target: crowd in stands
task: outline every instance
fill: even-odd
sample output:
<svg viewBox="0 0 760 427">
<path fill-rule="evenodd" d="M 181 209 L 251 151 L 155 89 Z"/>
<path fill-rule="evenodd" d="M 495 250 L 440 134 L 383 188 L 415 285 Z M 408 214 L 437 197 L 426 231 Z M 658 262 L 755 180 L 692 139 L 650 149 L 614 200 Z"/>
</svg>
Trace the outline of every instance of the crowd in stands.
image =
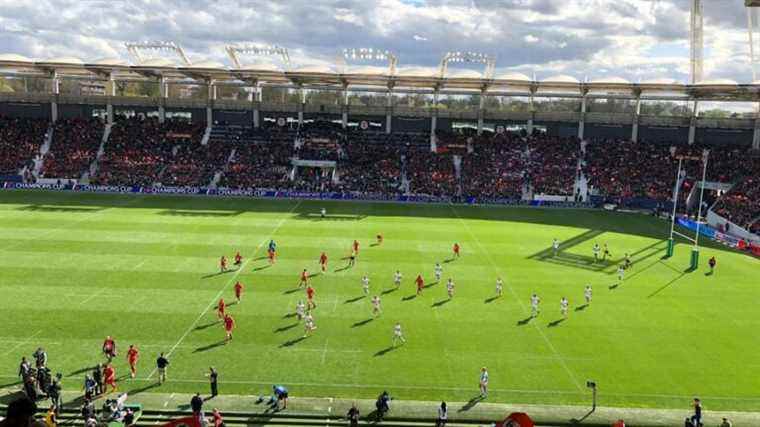
<svg viewBox="0 0 760 427">
<path fill-rule="evenodd" d="M 403 146 L 394 141 L 387 141 L 383 135 L 377 135 L 371 138 L 352 138 L 344 146 L 344 158 L 339 162 L 340 180 L 340 191 L 355 192 L 371 194 L 393 194 L 399 192 L 401 183 L 401 151 Z"/>
<path fill-rule="evenodd" d="M 78 179 L 88 170 L 95 159 L 104 133 L 104 124 L 100 119 L 63 119 L 56 122 L 53 128 L 53 134 L 50 149 L 45 155 L 41 172 L 42 177 L 53 178 L 65 178 Z"/>
<path fill-rule="evenodd" d="M 290 161 L 293 149 L 293 143 L 277 143 L 273 141 L 268 143 L 248 144 L 238 144 L 231 162 L 227 167 L 219 184 L 220 187 L 247 189 L 261 188 L 280 189 L 289 183 L 288 174 L 292 167 Z"/>
<path fill-rule="evenodd" d="M 714 207 L 715 212 L 733 223 L 742 227 L 750 227 L 756 230 L 760 229 L 760 224 L 758 224 L 760 217 L 760 175 L 755 175 L 746 178 L 738 183 L 727 193 L 720 199 Z"/>
<path fill-rule="evenodd" d="M 410 146 L 405 152 L 406 175 L 410 182 L 410 192 L 414 194 L 436 196 L 459 196 L 460 193 L 455 175 L 454 164 L 451 155 L 434 153 L 426 146 Z"/>
<path fill-rule="evenodd" d="M 592 140 L 587 143 L 585 156 L 586 164 L 584 171 L 591 186 L 604 196 L 611 197 L 646 197 L 657 200 L 667 200 L 672 194 L 676 170 L 673 166 L 673 160 L 669 145 L 640 142 L 609 140 Z"/>
<path fill-rule="evenodd" d="M 0 175 L 7 175 L 16 174 L 25 167 L 33 168 L 33 158 L 39 154 L 40 148 L 44 144 L 44 139 L 49 123 L 45 119 L 13 118 L 0 116 Z"/>
<path fill-rule="evenodd" d="M 738 225 L 760 229 L 760 157 L 750 154 L 746 147 L 673 144 L 599 139 L 582 142 L 574 138 L 505 133 L 439 133 L 439 152 L 431 152 L 427 132 L 386 134 L 382 131 L 354 129 L 343 130 L 338 123 L 327 121 L 309 122 L 299 127 L 266 122 L 262 128 L 217 124 L 207 145 L 201 143 L 205 125 L 169 120 L 163 123 L 151 118 L 119 119 L 115 124 L 91 182 L 95 184 L 128 185 L 206 186 L 217 172 L 222 172 L 220 187 L 285 189 L 309 191 L 337 191 L 393 195 L 402 193 L 448 197 L 472 197 L 478 199 L 519 199 L 527 188 L 534 194 L 573 195 L 575 184 L 581 173 L 587 178 L 593 193 L 608 199 L 625 198 L 646 198 L 665 203 L 671 198 L 678 158 L 682 158 L 684 172 L 679 203 L 684 204 L 701 177 L 703 151 L 709 150 L 707 180 L 735 185 L 726 195 L 706 193 L 706 203 L 710 206 L 716 197 L 715 211 Z M 54 124 L 51 147 L 43 159 L 40 178 L 80 178 L 96 158 L 103 131 L 103 123 L 96 119 L 61 119 Z M 0 117 L 0 174 L 18 174 L 26 165 L 32 170 L 50 124 L 46 120 Z M 293 165 L 292 159 L 335 161 L 337 169 Z"/>
<path fill-rule="evenodd" d="M 529 163 L 526 168 L 534 194 L 573 195 L 573 188 L 579 171 L 580 141 L 576 138 L 567 138 L 551 137 L 541 134 L 528 137 Z"/>
<path fill-rule="evenodd" d="M 477 197 L 485 199 L 512 199 L 517 200 L 521 198 L 523 187 L 526 183 L 525 169 L 526 145 L 522 139 L 511 135 L 503 134 L 494 136 L 489 140 L 476 140 L 473 152 L 463 157 L 462 162 L 462 183 L 463 195 L 471 197 Z"/>
<path fill-rule="evenodd" d="M 97 174 L 92 183 L 103 185 L 151 185 L 160 182 L 166 171 L 168 182 L 198 182 L 202 174 L 204 158 L 191 156 L 199 147 L 205 124 L 193 124 L 183 121 L 166 120 L 163 124 L 156 119 L 122 119 L 114 124 L 103 156 L 99 162 Z M 189 164 L 181 164 L 185 160 Z M 179 158 L 174 154 L 179 153 Z"/>
</svg>

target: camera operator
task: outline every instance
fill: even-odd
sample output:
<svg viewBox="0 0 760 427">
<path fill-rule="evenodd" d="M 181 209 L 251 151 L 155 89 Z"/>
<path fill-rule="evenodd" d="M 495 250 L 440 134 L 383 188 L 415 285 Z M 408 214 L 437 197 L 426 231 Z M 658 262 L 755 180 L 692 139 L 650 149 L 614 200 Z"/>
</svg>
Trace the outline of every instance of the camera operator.
<svg viewBox="0 0 760 427">
<path fill-rule="evenodd" d="M 391 398 L 387 391 L 383 391 L 383 392 L 378 398 L 376 402 L 377 418 L 380 421 L 390 409 L 389 405 Z"/>
</svg>

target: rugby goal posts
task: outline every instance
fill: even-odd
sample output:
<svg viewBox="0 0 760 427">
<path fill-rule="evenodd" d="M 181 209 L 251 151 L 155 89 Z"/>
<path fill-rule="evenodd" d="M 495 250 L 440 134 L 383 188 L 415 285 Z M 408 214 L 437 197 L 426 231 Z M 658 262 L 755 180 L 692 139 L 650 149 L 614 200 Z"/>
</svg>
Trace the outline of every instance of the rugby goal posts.
<svg viewBox="0 0 760 427">
<path fill-rule="evenodd" d="M 675 248 L 675 235 L 685 239 L 693 244 L 690 259 L 689 271 L 697 270 L 699 263 L 699 243 L 700 227 L 704 220 L 702 216 L 702 209 L 707 167 L 709 155 L 709 150 L 703 150 L 702 157 L 680 155 L 675 157 L 678 159 L 678 164 L 673 195 L 673 208 L 671 218 L 671 222 L 670 233 L 667 246 L 666 257 L 669 258 L 673 256 Z M 699 199 L 697 207 L 696 228 L 694 237 L 682 233 L 675 229 L 679 199 L 679 191 L 685 177 L 685 173 L 683 169 L 683 160 L 694 160 L 702 162 L 702 175 Z"/>
</svg>

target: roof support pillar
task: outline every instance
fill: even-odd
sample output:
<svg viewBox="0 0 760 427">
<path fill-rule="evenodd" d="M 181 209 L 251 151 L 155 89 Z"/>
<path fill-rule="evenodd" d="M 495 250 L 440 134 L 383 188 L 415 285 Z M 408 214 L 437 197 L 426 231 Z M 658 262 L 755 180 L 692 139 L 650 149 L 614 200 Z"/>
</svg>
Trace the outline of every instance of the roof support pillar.
<svg viewBox="0 0 760 427">
<path fill-rule="evenodd" d="M 60 92 L 60 81 L 57 74 L 54 70 L 51 75 L 52 85 L 52 90 L 53 96 L 51 102 L 51 121 L 56 122 L 58 118 L 58 99 Z"/>
<path fill-rule="evenodd" d="M 581 100 L 581 109 L 578 126 L 578 138 L 582 140 L 584 139 L 585 129 L 585 119 L 587 107 L 587 96 L 585 92 Z"/>
<path fill-rule="evenodd" d="M 688 144 L 693 145 L 695 141 L 696 126 L 697 122 L 698 105 L 698 101 L 694 100 L 692 105 L 690 123 L 688 135 Z"/>
<path fill-rule="evenodd" d="M 114 115 L 113 108 L 112 99 L 116 94 L 116 84 L 115 79 L 113 73 L 108 73 L 108 80 L 106 86 L 107 91 L 106 118 L 106 122 L 108 125 L 112 125 L 114 121 Z"/>
<path fill-rule="evenodd" d="M 480 94 L 478 113 L 477 126 L 477 135 L 481 135 L 483 131 L 484 117 L 485 96 L 485 92 L 483 89 Z"/>
<path fill-rule="evenodd" d="M 638 94 L 635 100 L 635 104 L 634 111 L 632 118 L 632 126 L 631 141 L 636 142 L 638 141 L 638 135 L 640 114 L 641 104 L 640 94 Z"/>
<path fill-rule="evenodd" d="M 431 117 L 430 145 L 430 150 L 435 153 L 437 149 L 436 134 L 438 113 L 438 108 L 439 90 L 440 89 L 436 88 L 433 95 L 433 107 Z"/>
<path fill-rule="evenodd" d="M 260 118 L 261 98 L 262 100 L 261 93 L 261 87 L 257 81 L 252 88 L 253 120 L 253 124 L 254 128 L 260 128 Z"/>
<path fill-rule="evenodd" d="M 760 114 L 756 114 L 754 125 L 753 137 L 752 142 L 752 150 L 756 150 L 760 149 Z M 760 111 L 760 101 L 757 104 L 757 111 Z"/>
<path fill-rule="evenodd" d="M 159 77 L 159 93 L 158 118 L 160 123 L 165 123 L 165 105 L 169 90 L 168 83 L 163 75 Z"/>
<path fill-rule="evenodd" d="M 344 84 L 342 92 L 342 109 L 341 107 L 342 113 L 342 129 L 346 129 L 348 125 L 348 119 L 349 97 L 347 87 L 348 86 Z"/>
<path fill-rule="evenodd" d="M 385 134 L 392 134 L 392 128 L 393 98 L 392 89 L 388 89 L 386 97 L 386 121 Z"/>
<path fill-rule="evenodd" d="M 299 85 L 298 91 L 299 95 L 299 100 L 300 100 L 299 104 L 298 113 L 298 123 L 299 127 L 303 125 L 304 117 L 304 111 L 306 100 L 306 93 L 303 87 Z"/>
<path fill-rule="evenodd" d="M 527 124 L 527 128 L 526 130 L 528 135 L 532 135 L 534 128 L 535 107 L 534 100 L 534 94 L 536 90 L 532 89 L 530 94 L 529 101 L 529 111 L 530 115 Z"/>
<path fill-rule="evenodd" d="M 217 95 L 217 88 L 216 83 L 213 79 L 209 79 L 207 83 L 208 89 L 208 96 L 206 110 L 206 122 L 207 126 L 211 126 L 213 122 L 213 109 L 214 105 Z"/>
</svg>

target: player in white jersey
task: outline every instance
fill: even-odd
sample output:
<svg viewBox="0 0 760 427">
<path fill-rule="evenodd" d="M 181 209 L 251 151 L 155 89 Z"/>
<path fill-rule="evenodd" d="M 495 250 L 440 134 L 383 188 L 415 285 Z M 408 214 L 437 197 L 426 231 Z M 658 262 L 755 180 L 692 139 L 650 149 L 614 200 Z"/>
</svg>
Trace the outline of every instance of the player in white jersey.
<svg viewBox="0 0 760 427">
<path fill-rule="evenodd" d="M 617 274 L 618 272 L 618 276 L 619 284 L 622 284 L 624 277 L 625 269 L 623 265 L 622 264 L 618 267 Z"/>
<path fill-rule="evenodd" d="M 531 297 L 531 303 L 532 317 L 536 317 L 539 313 L 540 311 L 539 306 L 540 302 L 540 298 L 535 294 L 534 293 Z"/>
<path fill-rule="evenodd" d="M 585 300 L 587 305 L 592 301 L 592 289 L 591 285 L 587 285 L 585 288 L 584 293 Z"/>
<path fill-rule="evenodd" d="M 455 285 L 453 281 L 453 279 L 449 278 L 446 286 L 449 299 L 453 298 Z"/>
<path fill-rule="evenodd" d="M 376 295 L 376 296 L 373 297 L 371 301 L 373 306 L 373 315 L 376 316 L 380 315 L 382 313 L 380 297 Z"/>
<path fill-rule="evenodd" d="M 394 348 L 396 346 L 396 342 L 400 340 L 403 345 L 405 342 L 405 338 L 404 338 L 401 326 L 399 322 L 397 322 L 394 327 L 394 332 L 392 344 Z"/>
<path fill-rule="evenodd" d="M 555 238 L 552 243 L 553 253 L 554 256 L 557 256 L 559 249 L 560 245 L 559 240 Z"/>
<path fill-rule="evenodd" d="M 303 302 L 299 300 L 296 306 L 296 312 L 297 318 L 299 321 L 303 319 L 304 318 L 305 306 Z"/>
<path fill-rule="evenodd" d="M 595 262 L 598 262 L 599 259 L 600 247 L 598 244 L 599 243 L 595 243 L 593 247 L 593 251 L 594 259 Z"/>
<path fill-rule="evenodd" d="M 366 296 L 369 292 L 369 285 L 370 281 L 369 278 L 365 275 L 362 279 L 362 287 L 365 294 Z"/>
<path fill-rule="evenodd" d="M 326 217 L 326 210 L 325 208 L 321 208 L 320 214 L 322 219 Z"/>
<path fill-rule="evenodd" d="M 441 278 L 443 269 L 440 263 L 436 263 L 434 268 L 434 272 L 436 280 L 436 282 L 439 282 Z"/>
<path fill-rule="evenodd" d="M 502 294 L 503 286 L 503 282 L 501 278 L 502 277 L 497 277 L 496 284 L 496 293 L 499 298 Z"/>
<path fill-rule="evenodd" d="M 561 313 L 564 318 L 567 318 L 568 312 L 568 307 L 569 303 L 567 299 L 568 298 L 562 297 L 560 303 L 560 309 Z"/>
<path fill-rule="evenodd" d="M 305 337 L 309 336 L 316 328 L 313 317 L 311 313 L 312 312 L 307 312 L 305 318 L 305 322 L 304 327 L 305 331 L 304 336 Z"/>
<path fill-rule="evenodd" d="M 397 270 L 394 274 L 394 283 L 397 288 L 400 287 L 402 278 L 403 277 L 399 270 Z"/>
<path fill-rule="evenodd" d="M 479 380 L 480 397 L 486 398 L 488 393 L 488 387 L 489 375 L 485 366 L 481 370 Z"/>
</svg>

